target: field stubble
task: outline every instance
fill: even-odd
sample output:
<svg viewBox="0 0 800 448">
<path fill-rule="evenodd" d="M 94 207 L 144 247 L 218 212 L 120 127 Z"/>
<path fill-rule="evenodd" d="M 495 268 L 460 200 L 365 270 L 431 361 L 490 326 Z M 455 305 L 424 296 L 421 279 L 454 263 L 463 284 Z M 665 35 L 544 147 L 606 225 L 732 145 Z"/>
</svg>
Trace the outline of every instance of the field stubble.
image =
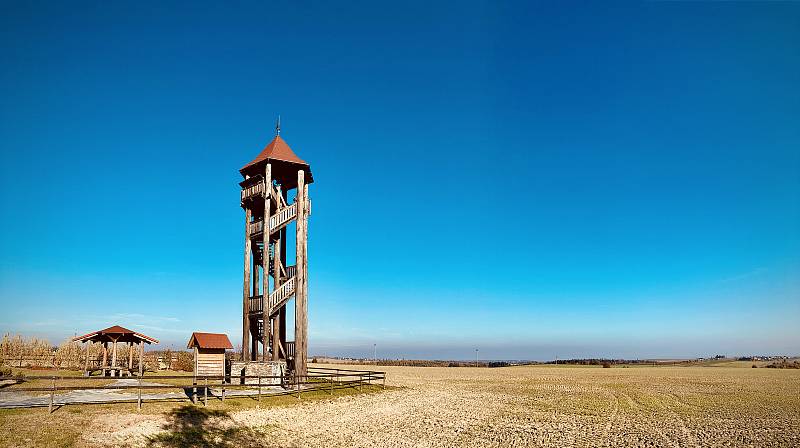
<svg viewBox="0 0 800 448">
<path fill-rule="evenodd" d="M 711 367 L 641 367 L 602 369 L 590 367 L 532 366 L 495 369 L 388 367 L 388 383 L 398 388 L 375 394 L 349 396 L 265 409 L 250 409 L 204 417 L 204 427 L 222 426 L 222 434 L 231 434 L 236 427 L 248 438 L 230 440 L 231 445 L 292 446 L 420 446 L 424 447 L 483 446 L 800 446 L 800 371 Z M 170 446 L 170 423 L 167 415 L 139 416 L 120 428 L 118 415 L 98 419 L 83 440 L 88 445 Z M 219 446 L 228 446 L 223 436 Z"/>
</svg>

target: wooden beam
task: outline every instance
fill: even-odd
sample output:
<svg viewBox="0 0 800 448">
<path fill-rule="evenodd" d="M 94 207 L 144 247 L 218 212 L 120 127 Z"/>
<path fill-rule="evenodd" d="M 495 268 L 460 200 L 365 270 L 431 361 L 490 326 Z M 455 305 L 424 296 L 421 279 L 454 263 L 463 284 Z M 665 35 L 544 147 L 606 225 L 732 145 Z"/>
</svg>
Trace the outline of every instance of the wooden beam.
<svg viewBox="0 0 800 448">
<path fill-rule="evenodd" d="M 85 365 L 84 374 L 85 376 L 89 376 L 89 365 L 90 349 L 92 342 L 87 340 L 84 344 L 84 345 L 86 349 L 86 354 Z"/>
<path fill-rule="evenodd" d="M 309 183 L 304 183 L 304 191 L 303 222 L 303 234 L 304 238 L 303 243 L 303 281 L 301 286 L 302 290 L 303 304 L 303 319 L 304 335 L 302 343 L 303 363 L 303 375 L 307 375 L 306 366 L 308 354 L 308 288 L 309 278 L 308 263 L 309 259 L 308 254 L 308 222 L 310 209 L 309 190 Z"/>
<path fill-rule="evenodd" d="M 296 232 L 296 255 L 295 330 L 295 353 L 294 357 L 295 375 L 303 376 L 307 374 L 306 363 L 307 331 L 307 299 L 305 292 L 306 266 L 305 262 L 307 237 L 305 223 L 306 199 L 307 190 L 305 185 L 304 170 L 298 170 L 298 178 L 296 199 L 297 207 Z"/>
<path fill-rule="evenodd" d="M 118 337 L 113 340 L 112 357 L 111 367 L 116 367 L 117 365 L 117 341 Z M 112 376 L 116 374 L 114 372 L 112 369 Z"/>
<path fill-rule="evenodd" d="M 262 292 L 264 300 L 263 308 L 263 322 L 262 359 L 264 361 L 268 360 L 267 354 L 269 343 L 269 311 L 266 300 L 269 296 L 269 278 L 268 274 L 269 270 L 269 242 L 270 238 L 269 221 L 271 214 L 271 198 L 269 194 L 265 194 L 264 199 L 264 216 L 263 220 L 264 226 L 263 236 L 262 273 Z M 271 163 L 266 163 L 264 179 L 266 192 L 270 191 L 272 183 Z"/>
<path fill-rule="evenodd" d="M 102 364 L 101 368 L 105 368 L 107 366 L 108 358 L 108 342 L 103 342 L 103 355 Z"/>
<path fill-rule="evenodd" d="M 133 368 L 133 354 L 134 350 L 133 349 L 134 345 L 132 341 L 127 344 L 129 345 L 128 352 L 129 357 L 128 362 L 128 368 L 129 370 Z"/>
<path fill-rule="evenodd" d="M 139 373 L 140 379 L 143 375 L 144 352 L 144 341 L 140 341 L 139 344 Z"/>
<path fill-rule="evenodd" d="M 243 308 L 243 322 L 242 345 L 242 361 L 250 360 L 249 351 L 250 322 L 249 315 L 249 303 L 251 259 L 252 248 L 251 247 L 251 239 L 249 233 L 249 224 L 252 212 L 249 208 L 246 209 L 245 230 L 244 266 Z"/>
<path fill-rule="evenodd" d="M 261 266 L 257 265 L 255 261 L 257 257 L 253 257 L 252 276 L 252 297 L 255 297 L 259 295 L 261 286 L 260 282 Z M 252 334 L 251 337 L 255 342 L 252 347 L 251 360 L 258 360 L 258 344 L 259 338 L 257 328 L 258 315 L 254 314 L 251 318 L 255 321 L 255 330 Z M 253 245 L 254 253 L 258 250 L 257 245 Z M 263 305 L 263 296 L 262 298 L 262 307 Z"/>
</svg>

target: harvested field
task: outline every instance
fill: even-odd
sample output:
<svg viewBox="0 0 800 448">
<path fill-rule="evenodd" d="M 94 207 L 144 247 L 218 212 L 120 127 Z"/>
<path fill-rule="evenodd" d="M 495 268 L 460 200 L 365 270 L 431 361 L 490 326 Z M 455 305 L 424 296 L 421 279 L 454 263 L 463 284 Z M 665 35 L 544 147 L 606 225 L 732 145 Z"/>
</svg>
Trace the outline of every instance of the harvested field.
<svg viewBox="0 0 800 448">
<path fill-rule="evenodd" d="M 650 367 L 610 368 L 558 366 L 533 366 L 502 368 L 446 368 L 388 367 L 388 385 L 397 386 L 384 392 L 309 400 L 258 409 L 227 405 L 206 410 L 200 407 L 182 406 L 155 413 L 137 415 L 128 408 L 95 416 L 74 443 L 80 446 L 400 446 L 682 446 L 800 446 L 800 371 L 727 367 Z M 40 420 L 71 418 L 60 411 L 50 416 L 43 414 Z"/>
</svg>

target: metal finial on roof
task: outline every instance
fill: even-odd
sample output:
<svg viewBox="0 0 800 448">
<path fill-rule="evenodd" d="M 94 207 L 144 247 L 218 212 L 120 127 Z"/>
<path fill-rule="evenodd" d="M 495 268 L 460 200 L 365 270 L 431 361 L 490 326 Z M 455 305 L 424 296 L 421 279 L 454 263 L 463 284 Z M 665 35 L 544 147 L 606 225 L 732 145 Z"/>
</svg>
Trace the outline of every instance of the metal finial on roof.
<svg viewBox="0 0 800 448">
<path fill-rule="evenodd" d="M 276 123 L 276 136 L 279 136 L 280 134 L 281 129 L 280 128 L 280 116 L 279 114 Z"/>
</svg>

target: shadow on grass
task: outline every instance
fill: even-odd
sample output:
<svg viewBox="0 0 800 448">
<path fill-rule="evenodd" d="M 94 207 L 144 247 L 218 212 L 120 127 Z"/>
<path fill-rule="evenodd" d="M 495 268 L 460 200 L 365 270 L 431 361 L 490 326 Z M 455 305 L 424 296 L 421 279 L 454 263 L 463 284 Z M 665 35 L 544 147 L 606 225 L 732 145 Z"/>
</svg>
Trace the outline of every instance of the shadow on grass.
<svg viewBox="0 0 800 448">
<path fill-rule="evenodd" d="M 163 428 L 166 432 L 150 437 L 148 441 L 148 447 L 210 447 L 214 448 L 229 447 L 258 446 L 263 440 L 264 434 L 250 428 L 236 425 L 227 412 L 219 410 L 210 410 L 206 408 L 190 405 L 185 405 L 170 411 L 167 415 L 168 421 Z"/>
</svg>

